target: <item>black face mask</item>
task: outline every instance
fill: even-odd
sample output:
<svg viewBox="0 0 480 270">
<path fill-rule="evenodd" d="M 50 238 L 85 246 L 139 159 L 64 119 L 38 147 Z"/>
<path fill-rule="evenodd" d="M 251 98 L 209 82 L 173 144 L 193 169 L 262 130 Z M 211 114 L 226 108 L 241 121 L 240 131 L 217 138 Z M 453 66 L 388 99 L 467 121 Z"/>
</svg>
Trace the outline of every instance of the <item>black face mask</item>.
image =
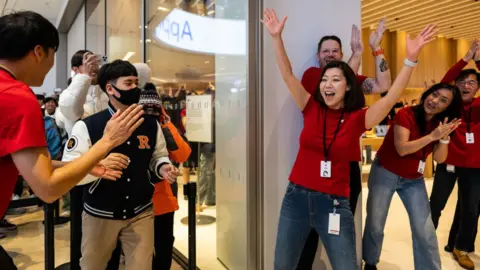
<svg viewBox="0 0 480 270">
<path fill-rule="evenodd" d="M 119 98 L 114 95 L 112 96 L 118 101 L 122 104 L 128 106 L 139 102 L 141 91 L 141 89 L 137 87 L 134 88 L 129 90 L 122 90 L 118 88 L 112 84 L 113 88 L 120 93 L 120 97 Z"/>
</svg>

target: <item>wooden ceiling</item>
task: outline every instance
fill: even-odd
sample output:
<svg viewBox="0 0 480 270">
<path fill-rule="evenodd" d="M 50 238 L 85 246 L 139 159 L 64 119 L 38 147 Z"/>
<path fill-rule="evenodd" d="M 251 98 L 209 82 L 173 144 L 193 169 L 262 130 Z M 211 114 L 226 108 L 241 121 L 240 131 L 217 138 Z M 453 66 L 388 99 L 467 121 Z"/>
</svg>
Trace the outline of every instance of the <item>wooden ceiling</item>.
<svg viewBox="0 0 480 270">
<path fill-rule="evenodd" d="M 480 28 L 477 24 L 480 17 L 480 0 L 362 0 L 362 13 L 361 19 L 363 28 L 370 27 L 375 27 L 379 20 L 383 17 L 387 18 L 386 28 L 392 31 L 405 31 L 411 34 L 415 34 L 421 31 L 426 24 L 433 23 L 437 24 L 439 31 L 439 36 L 448 38 L 472 40 L 475 38 L 480 38 Z"/>
</svg>

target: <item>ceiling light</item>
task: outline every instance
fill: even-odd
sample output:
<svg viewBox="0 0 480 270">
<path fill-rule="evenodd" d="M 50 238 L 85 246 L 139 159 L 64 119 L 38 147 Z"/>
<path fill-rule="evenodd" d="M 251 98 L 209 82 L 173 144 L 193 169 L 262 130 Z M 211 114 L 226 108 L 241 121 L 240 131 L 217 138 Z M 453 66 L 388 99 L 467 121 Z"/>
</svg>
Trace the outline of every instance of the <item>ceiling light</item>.
<svg viewBox="0 0 480 270">
<path fill-rule="evenodd" d="M 159 6 L 157 9 L 160 11 L 162 11 L 166 12 L 170 11 L 170 9 L 163 7 Z"/>
<path fill-rule="evenodd" d="M 209 12 L 208 10 L 208 15 L 213 15 L 215 12 L 215 10 L 210 10 Z"/>
<path fill-rule="evenodd" d="M 124 56 L 123 61 L 128 61 L 134 54 L 135 56 L 135 52 L 126 52 L 128 53 Z"/>
<path fill-rule="evenodd" d="M 208 64 L 210 63 L 210 61 L 206 61 L 203 63 Z"/>
</svg>

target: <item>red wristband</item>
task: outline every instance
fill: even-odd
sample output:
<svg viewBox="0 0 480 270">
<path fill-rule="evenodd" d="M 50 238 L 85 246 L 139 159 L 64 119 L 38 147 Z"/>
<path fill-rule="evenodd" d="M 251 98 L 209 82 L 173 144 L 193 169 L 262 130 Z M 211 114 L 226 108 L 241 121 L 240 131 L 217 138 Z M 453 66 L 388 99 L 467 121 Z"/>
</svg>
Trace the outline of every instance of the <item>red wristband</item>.
<svg viewBox="0 0 480 270">
<path fill-rule="evenodd" d="M 372 53 L 372 55 L 376 57 L 376 56 L 384 54 L 384 50 L 383 49 L 379 49 L 381 50 L 378 50 Z"/>
</svg>

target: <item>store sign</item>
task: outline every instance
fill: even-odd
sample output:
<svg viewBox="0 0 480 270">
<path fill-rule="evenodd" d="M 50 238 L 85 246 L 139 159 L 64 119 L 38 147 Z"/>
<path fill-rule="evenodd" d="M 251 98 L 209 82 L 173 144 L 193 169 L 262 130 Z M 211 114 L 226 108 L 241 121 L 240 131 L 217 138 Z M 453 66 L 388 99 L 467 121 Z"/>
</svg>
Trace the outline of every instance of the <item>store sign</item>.
<svg viewBox="0 0 480 270">
<path fill-rule="evenodd" d="M 173 9 L 165 19 L 158 25 L 154 31 L 154 35 L 155 39 L 177 48 L 192 51 L 215 54 L 234 55 L 246 55 L 246 20 L 234 20 L 218 19 L 201 16 L 178 9 Z"/>
<path fill-rule="evenodd" d="M 187 96 L 186 103 L 186 123 L 187 121 L 186 130 L 186 135 L 189 141 L 195 142 L 199 142 L 212 143 L 213 136 L 212 101 L 212 95 L 201 95 L 199 96 Z"/>
</svg>

